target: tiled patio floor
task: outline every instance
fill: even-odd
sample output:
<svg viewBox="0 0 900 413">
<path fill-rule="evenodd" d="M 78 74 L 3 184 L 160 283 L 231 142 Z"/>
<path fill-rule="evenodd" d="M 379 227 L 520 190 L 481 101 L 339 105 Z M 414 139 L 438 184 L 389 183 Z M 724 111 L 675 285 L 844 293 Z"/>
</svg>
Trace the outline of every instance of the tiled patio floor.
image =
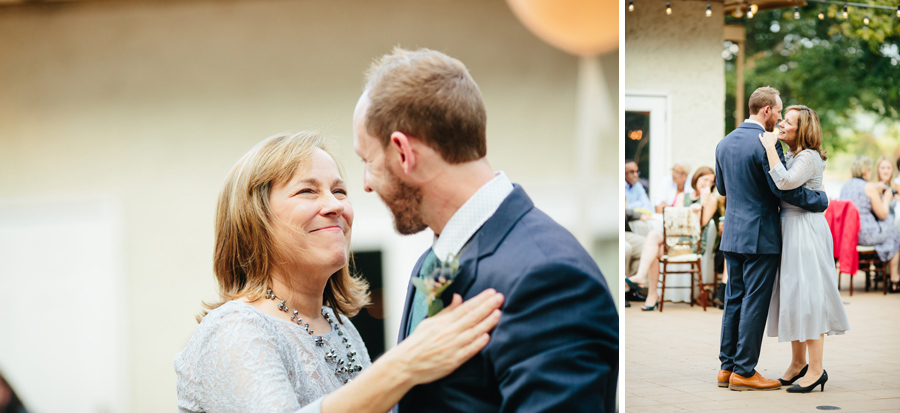
<svg viewBox="0 0 900 413">
<path fill-rule="evenodd" d="M 790 394 L 783 390 L 739 392 L 717 387 L 715 382 L 719 366 L 718 355 L 722 311 L 711 307 L 705 312 L 698 306 L 691 307 L 683 303 L 667 303 L 663 312 L 642 312 L 637 301 L 624 310 L 621 335 L 621 346 L 624 357 L 621 406 L 624 412 L 740 411 L 755 412 L 813 412 L 834 407 L 851 412 L 900 411 L 900 294 L 882 295 L 881 291 L 864 293 L 862 277 L 856 277 L 854 296 L 850 297 L 845 276 L 841 293 L 852 329 L 844 335 L 827 337 L 825 342 L 824 365 L 830 376 L 823 393 L 818 390 L 808 394 Z M 765 337 L 757 370 L 766 378 L 779 379 L 790 361 L 790 343 L 778 343 L 776 338 Z"/>
</svg>

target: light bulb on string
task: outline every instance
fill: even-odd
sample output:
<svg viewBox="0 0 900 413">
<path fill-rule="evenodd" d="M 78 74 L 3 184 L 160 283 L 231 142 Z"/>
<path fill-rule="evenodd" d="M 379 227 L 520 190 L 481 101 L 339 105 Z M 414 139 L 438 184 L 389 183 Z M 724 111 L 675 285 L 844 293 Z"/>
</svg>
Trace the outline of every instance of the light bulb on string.
<svg viewBox="0 0 900 413">
<path fill-rule="evenodd" d="M 739 6 L 733 11 L 732 15 L 736 18 L 741 18 L 743 15 L 743 11 L 741 7 Z"/>
<path fill-rule="evenodd" d="M 712 14 L 711 6 L 710 3 L 708 3 L 706 8 L 705 15 L 708 17 L 710 17 Z"/>
<path fill-rule="evenodd" d="M 800 19 L 799 7 L 797 6 L 795 6 L 794 11 L 794 18 L 796 19 Z"/>
<path fill-rule="evenodd" d="M 629 0 L 628 10 L 629 12 L 633 12 L 634 11 L 634 7 L 633 0 Z"/>
<path fill-rule="evenodd" d="M 864 24 L 864 25 L 868 26 L 870 22 L 869 17 L 867 16 L 865 16 L 863 20 Z"/>
<path fill-rule="evenodd" d="M 818 17 L 820 20 L 824 20 L 825 14 L 824 16 L 824 11 L 820 9 L 819 14 L 818 12 Z"/>
<path fill-rule="evenodd" d="M 752 19 L 754 17 L 755 13 L 752 7 L 748 7 L 747 13 L 747 17 L 748 19 Z"/>
<path fill-rule="evenodd" d="M 847 19 L 848 17 L 848 6 L 845 4 L 843 7 L 842 15 L 843 19 Z"/>
<path fill-rule="evenodd" d="M 756 4 L 751 4 L 749 7 L 749 11 L 755 14 L 758 12 L 758 5 Z"/>
<path fill-rule="evenodd" d="M 666 6 L 666 13 L 667 15 L 671 15 L 672 13 L 672 9 L 669 1 L 668 3 L 667 1 Z"/>
</svg>

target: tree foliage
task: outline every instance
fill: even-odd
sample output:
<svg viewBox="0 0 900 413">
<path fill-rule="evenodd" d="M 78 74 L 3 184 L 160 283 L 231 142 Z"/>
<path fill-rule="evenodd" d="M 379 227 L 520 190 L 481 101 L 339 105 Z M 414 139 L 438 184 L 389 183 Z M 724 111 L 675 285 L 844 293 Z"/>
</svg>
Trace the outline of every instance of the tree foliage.
<svg viewBox="0 0 900 413">
<path fill-rule="evenodd" d="M 810 3 L 800 9 L 800 18 L 795 20 L 793 8 L 757 12 L 753 19 L 728 17 L 725 24 L 743 24 L 746 28 L 744 81 L 747 98 L 756 87 L 770 85 L 781 91 L 785 107 L 794 104 L 807 105 L 818 112 L 822 123 L 826 150 L 843 149 L 853 140 L 842 139 L 841 129 L 853 128 L 855 118 L 862 114 L 883 123 L 900 121 L 900 21 L 892 10 L 851 9 L 847 20 L 840 18 L 841 6 Z M 736 58 L 725 44 L 727 94 L 726 129 L 733 129 Z M 868 0 L 870 4 L 892 5 L 885 0 Z M 822 21 L 817 16 L 821 10 L 826 16 Z M 867 15 L 870 21 L 868 27 L 862 21 Z"/>
</svg>

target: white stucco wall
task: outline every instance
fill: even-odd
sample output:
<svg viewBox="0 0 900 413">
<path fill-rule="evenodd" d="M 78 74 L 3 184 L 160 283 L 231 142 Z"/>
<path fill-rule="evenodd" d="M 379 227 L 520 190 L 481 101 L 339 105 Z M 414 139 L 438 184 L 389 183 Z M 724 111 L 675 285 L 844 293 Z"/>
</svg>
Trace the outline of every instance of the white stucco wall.
<svg viewBox="0 0 900 413">
<path fill-rule="evenodd" d="M 388 342 L 393 341 L 409 269 L 431 240 L 428 234 L 405 238 L 393 233 L 389 214 L 375 195 L 361 191 L 361 165 L 352 149 L 351 117 L 369 61 L 396 46 L 437 48 L 465 62 L 483 91 L 488 111 L 488 157 L 494 167 L 525 186 L 537 204 L 570 229 L 579 224 L 572 209 L 575 191 L 593 191 L 596 195 L 594 226 L 597 239 L 616 238 L 618 201 L 606 195 L 618 192 L 615 124 L 597 148 L 593 169 L 598 177 L 596 188 L 578 188 L 573 180 L 578 59 L 544 44 L 519 24 L 502 0 L 420 0 L 238 1 L 187 0 L 154 2 L 93 2 L 3 7 L 0 23 L 0 200 L 49 199 L 54 205 L 71 197 L 100 196 L 121 206 L 122 256 L 122 308 L 108 308 L 124 315 L 126 404 L 135 413 L 175 410 L 175 377 L 171 360 L 192 335 L 201 301 L 216 298 L 211 265 L 215 201 L 222 181 L 233 163 L 258 141 L 281 130 L 324 129 L 335 138 L 355 208 L 354 249 L 383 248 L 388 304 Z M 618 94 L 618 56 L 614 53 L 600 59 L 612 102 Z M 603 253 L 615 268 L 616 254 Z M 614 268 L 605 275 L 615 280 Z"/>
<path fill-rule="evenodd" d="M 624 94 L 633 91 L 668 92 L 671 106 L 671 131 L 670 160 L 675 161 L 688 161 L 693 170 L 700 166 L 714 167 L 716 143 L 723 138 L 725 93 L 724 62 L 722 58 L 723 30 L 724 21 L 720 2 L 712 2 L 712 17 L 705 17 L 706 2 L 693 1 L 672 1 L 673 12 L 670 16 L 665 13 L 666 0 L 643 0 L 635 2 L 635 12 L 625 12 L 625 44 L 623 82 Z"/>
</svg>

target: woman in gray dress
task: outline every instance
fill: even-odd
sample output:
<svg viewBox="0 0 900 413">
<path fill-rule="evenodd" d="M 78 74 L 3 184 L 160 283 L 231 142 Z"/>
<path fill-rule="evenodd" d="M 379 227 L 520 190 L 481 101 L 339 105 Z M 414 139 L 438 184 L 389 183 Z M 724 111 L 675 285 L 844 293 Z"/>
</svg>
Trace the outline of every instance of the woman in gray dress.
<svg viewBox="0 0 900 413">
<path fill-rule="evenodd" d="M 264 140 L 237 162 L 225 182 L 217 207 L 214 265 L 221 300 L 211 304 L 186 348 L 175 357 L 179 412 L 388 412 L 411 387 L 444 377 L 482 349 L 489 340 L 487 332 L 497 324 L 503 296 L 488 290 L 463 304 L 456 294 L 451 305 L 433 317 L 424 320 L 410 337 L 372 363 L 357 330 L 348 319 L 368 303 L 367 283 L 349 273 L 348 261 L 353 212 L 339 169 L 320 135 L 308 132 L 276 135 Z"/>
<path fill-rule="evenodd" d="M 840 199 L 852 201 L 859 211 L 860 219 L 860 226 L 858 244 L 865 246 L 874 246 L 880 260 L 889 264 L 890 280 L 889 289 L 892 293 L 900 291 L 900 254 L 896 254 L 900 248 L 900 235 L 895 225 L 895 220 L 893 212 L 890 206 L 894 197 L 893 192 L 883 182 L 869 182 L 872 174 L 872 160 L 865 156 L 858 156 L 851 166 L 852 179 L 841 189 Z"/>
<path fill-rule="evenodd" d="M 850 328 L 837 287 L 834 269 L 832 236 L 824 214 L 809 211 L 781 202 L 782 257 L 771 300 L 768 322 L 768 336 L 778 336 L 780 342 L 790 341 L 792 345 L 792 361 L 781 380 L 783 385 L 791 384 L 800 379 L 799 383 L 788 389 L 789 392 L 808 392 L 819 385 L 823 387 L 828 378 L 823 366 L 824 335 L 842 334 Z M 778 135 L 769 132 L 759 137 L 766 150 L 770 169 L 769 173 L 779 190 L 790 190 L 801 186 L 813 190 L 821 190 L 826 157 L 821 148 L 821 130 L 817 114 L 806 106 L 788 106 Z M 788 145 L 790 151 L 785 154 L 785 165 L 780 162 L 775 146 L 778 140 Z"/>
</svg>

